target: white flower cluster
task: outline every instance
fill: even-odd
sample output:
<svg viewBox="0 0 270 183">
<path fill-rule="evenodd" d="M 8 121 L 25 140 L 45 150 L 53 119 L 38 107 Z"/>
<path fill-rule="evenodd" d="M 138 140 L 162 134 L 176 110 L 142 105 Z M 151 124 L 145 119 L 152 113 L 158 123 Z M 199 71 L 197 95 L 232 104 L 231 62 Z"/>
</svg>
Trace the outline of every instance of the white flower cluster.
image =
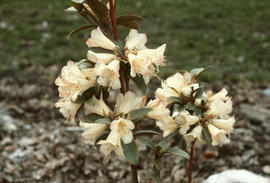
<svg viewBox="0 0 270 183">
<path fill-rule="evenodd" d="M 157 88 L 155 103 L 157 109 L 147 115 L 158 121 L 156 123 L 163 132 L 163 135 L 166 136 L 178 129 L 180 134 L 182 134 L 187 142 L 193 142 L 196 138 L 198 142 L 203 142 L 206 133 L 210 133 L 212 142 L 212 145 L 222 145 L 227 143 L 230 141 L 227 137 L 229 133 L 233 131 L 233 126 L 236 120 L 229 115 L 232 111 L 232 103 L 231 98 L 227 96 L 227 90 L 223 89 L 215 95 L 210 91 L 206 93 L 204 91 L 200 96 L 196 98 L 196 92 L 199 92 L 200 85 L 193 80 L 191 75 L 189 72 L 177 73 L 166 80 L 162 83 L 162 88 Z M 178 110 L 174 110 L 170 116 L 170 111 L 167 107 L 175 103 L 175 99 L 177 99 L 176 103 L 178 103 Z M 148 105 L 153 105 L 153 100 Z M 205 129 L 205 133 L 202 133 Z"/>
</svg>

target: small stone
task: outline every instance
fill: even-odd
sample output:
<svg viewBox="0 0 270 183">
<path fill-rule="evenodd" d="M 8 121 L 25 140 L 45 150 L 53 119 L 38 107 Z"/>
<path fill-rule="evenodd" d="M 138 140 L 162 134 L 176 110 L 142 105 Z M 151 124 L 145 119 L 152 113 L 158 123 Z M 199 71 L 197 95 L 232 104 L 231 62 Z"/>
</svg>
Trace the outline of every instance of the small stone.
<svg viewBox="0 0 270 183">
<path fill-rule="evenodd" d="M 264 173 L 269 174 L 270 174 L 270 165 L 265 165 L 262 170 L 263 170 Z"/>
</svg>

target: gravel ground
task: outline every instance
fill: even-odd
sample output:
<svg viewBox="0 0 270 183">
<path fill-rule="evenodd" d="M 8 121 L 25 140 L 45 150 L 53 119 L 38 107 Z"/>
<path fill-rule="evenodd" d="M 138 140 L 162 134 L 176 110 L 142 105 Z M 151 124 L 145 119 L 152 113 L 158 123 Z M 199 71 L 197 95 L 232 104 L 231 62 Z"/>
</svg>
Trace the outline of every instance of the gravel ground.
<svg viewBox="0 0 270 183">
<path fill-rule="evenodd" d="M 0 182 L 23 182 L 74 183 L 104 183 L 119 182 L 123 183 L 130 182 L 129 171 L 128 165 L 122 160 L 118 160 L 113 156 L 108 164 L 100 153 L 91 153 L 89 145 L 83 143 L 80 136 L 81 129 L 76 127 L 64 125 L 64 120 L 54 107 L 54 103 L 57 99 L 57 89 L 53 83 L 59 68 L 55 66 L 46 68 L 38 67 L 30 67 L 19 72 L 9 73 L 0 73 L 0 171 Z M 194 183 L 199 183 L 210 175 L 228 169 L 246 169 L 258 174 L 269 177 L 270 175 L 270 98 L 264 95 L 263 90 L 270 85 L 256 85 L 253 83 L 245 82 L 241 84 L 232 85 L 228 83 L 224 85 L 229 89 L 234 101 L 235 107 L 234 113 L 237 119 L 235 132 L 231 136 L 231 143 L 221 148 L 204 145 L 196 149 L 194 164 Z M 162 173 L 162 183 L 182 183 L 187 182 L 187 175 L 186 171 L 187 163 L 185 160 L 176 164 L 173 157 L 168 156 L 164 158 L 164 167 Z M 141 143 L 139 147 L 141 154 L 139 170 L 139 178 L 142 183 L 147 183 L 147 170 L 151 170 L 152 165 L 148 163 L 152 156 L 149 150 Z M 211 86 L 215 91 L 221 88 L 221 84 L 216 84 Z M 152 128 L 152 123 L 148 122 L 145 126 Z M 37 80 L 36 76 L 40 76 Z"/>
</svg>

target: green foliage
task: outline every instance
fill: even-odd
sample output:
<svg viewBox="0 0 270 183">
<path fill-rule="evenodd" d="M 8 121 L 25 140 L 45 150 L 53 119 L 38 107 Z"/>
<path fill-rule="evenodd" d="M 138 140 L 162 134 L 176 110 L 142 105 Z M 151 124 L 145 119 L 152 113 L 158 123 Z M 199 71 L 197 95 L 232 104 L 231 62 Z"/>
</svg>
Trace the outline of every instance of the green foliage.
<svg viewBox="0 0 270 183">
<path fill-rule="evenodd" d="M 139 25 L 137 21 L 145 20 L 143 18 L 138 16 L 129 14 L 125 14 L 125 15 L 118 16 L 116 19 L 117 23 L 117 25 L 120 25 L 126 27 L 130 29 L 139 29 Z"/>
<path fill-rule="evenodd" d="M 93 114 L 95 113 L 91 114 L 85 116 L 85 120 L 90 123 L 95 123 L 97 120 L 102 119 L 103 119 L 103 116 L 101 116 L 97 114 Z"/>
<path fill-rule="evenodd" d="M 133 134 L 136 138 L 136 136 L 149 135 L 161 135 L 159 133 L 152 130 L 141 130 L 136 132 Z"/>
<path fill-rule="evenodd" d="M 139 108 L 141 109 L 137 109 L 130 112 L 130 120 L 135 121 L 142 119 L 145 115 L 151 111 L 153 110 L 150 108 Z"/>
<path fill-rule="evenodd" d="M 171 147 L 167 149 L 166 149 L 165 153 L 169 153 L 179 157 L 189 159 L 190 158 L 189 154 L 179 148 L 175 146 L 176 147 Z"/>
<path fill-rule="evenodd" d="M 108 119 L 102 118 L 103 119 L 99 119 L 95 120 L 95 123 L 107 124 L 110 125 L 111 123 L 112 122 Z"/>
<path fill-rule="evenodd" d="M 138 76 L 134 77 L 131 77 L 132 80 L 144 95 L 145 94 L 147 93 L 147 87 L 142 77 Z"/>
<path fill-rule="evenodd" d="M 137 137 L 138 141 L 139 140 L 149 147 L 149 148 L 154 149 L 154 147 L 155 147 L 153 143 L 150 139 L 142 137 Z"/>
<path fill-rule="evenodd" d="M 135 140 L 133 139 L 131 143 L 127 144 L 125 144 L 122 140 L 121 143 L 123 150 L 123 152 L 128 162 L 134 165 L 137 165 L 139 158 L 139 154 L 137 146 Z"/>
</svg>

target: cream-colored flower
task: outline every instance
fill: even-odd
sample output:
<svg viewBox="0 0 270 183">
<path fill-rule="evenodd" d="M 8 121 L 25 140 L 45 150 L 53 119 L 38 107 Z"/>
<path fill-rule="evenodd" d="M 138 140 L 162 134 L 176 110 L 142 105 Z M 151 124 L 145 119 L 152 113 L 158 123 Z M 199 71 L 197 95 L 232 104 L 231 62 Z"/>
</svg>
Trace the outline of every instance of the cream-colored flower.
<svg viewBox="0 0 270 183">
<path fill-rule="evenodd" d="M 185 140 L 190 143 L 194 141 L 196 138 L 199 142 L 202 141 L 202 127 L 203 126 L 199 125 L 197 126 L 189 133 L 185 135 L 184 136 Z"/>
<path fill-rule="evenodd" d="M 132 52 L 132 50 L 138 51 L 136 50 L 142 50 L 146 49 L 145 45 L 147 41 L 147 39 L 146 34 L 140 33 L 138 33 L 138 31 L 134 29 L 131 29 L 128 36 L 126 38 L 126 43 L 125 48 Z"/>
<path fill-rule="evenodd" d="M 151 63 L 157 65 L 157 66 L 165 64 L 164 63 L 164 53 L 166 48 L 166 44 L 163 44 L 163 45 L 159 47 L 156 49 L 146 49 L 138 51 L 138 55 L 143 55 L 149 60 L 150 60 Z"/>
<path fill-rule="evenodd" d="M 190 73 L 186 72 L 182 74 L 181 73 L 177 73 L 170 77 L 166 80 L 162 82 L 162 88 L 158 88 L 155 94 L 156 94 L 156 97 L 160 99 L 163 103 L 167 105 L 173 102 L 173 101 L 168 100 L 169 97 L 179 97 L 182 95 L 187 96 L 191 94 L 192 89 L 196 90 L 199 86 L 199 85 L 195 83 L 196 84 L 191 83 L 191 77 Z"/>
<path fill-rule="evenodd" d="M 107 53 L 96 53 L 90 50 L 91 51 L 88 51 L 87 55 L 87 59 L 95 63 L 100 64 L 107 64 L 112 61 L 116 59 L 117 57 L 116 55 Z"/>
<path fill-rule="evenodd" d="M 105 116 L 103 115 L 109 116 L 111 112 L 112 113 L 111 109 L 107 106 L 103 100 L 102 96 L 101 95 L 100 99 L 95 99 L 95 104 L 92 106 L 87 103 L 85 103 L 84 108 L 85 106 L 85 111 L 86 115 L 94 113 L 99 115 L 101 116 Z"/>
<path fill-rule="evenodd" d="M 102 136 L 102 134 L 107 127 L 107 125 L 106 124 L 94 123 L 87 123 L 80 121 L 80 126 L 86 130 L 81 134 L 84 140 L 86 140 L 95 141 L 101 134 Z"/>
<path fill-rule="evenodd" d="M 57 101 L 55 105 L 57 108 L 61 108 L 59 110 L 62 115 L 68 120 L 71 120 L 72 123 L 76 122 L 75 121 L 75 117 L 77 112 L 81 105 L 81 104 L 74 103 L 68 98 L 62 98 L 64 99 L 60 99 L 58 102 Z"/>
<path fill-rule="evenodd" d="M 174 119 L 170 116 L 168 117 L 156 122 L 157 126 L 163 131 L 163 137 L 165 137 L 172 133 L 178 126 Z"/>
<path fill-rule="evenodd" d="M 132 121 L 123 118 L 119 118 L 119 119 L 112 121 L 110 128 L 111 129 L 111 133 L 115 133 L 120 139 L 122 139 L 125 144 L 129 144 L 132 140 L 133 136 L 131 129 L 132 131 L 135 127 Z"/>
<path fill-rule="evenodd" d="M 118 115 L 124 113 L 122 114 L 127 114 L 131 111 L 137 109 L 139 109 L 142 105 L 144 101 L 144 97 L 136 97 L 135 93 L 129 91 L 124 94 L 126 95 L 124 95 L 121 93 L 118 94 L 116 100 L 115 114 Z"/>
<path fill-rule="evenodd" d="M 225 116 L 229 115 L 232 111 L 232 103 L 231 98 L 227 96 L 227 92 L 228 93 L 226 89 L 222 89 L 221 91 L 214 95 L 213 96 L 211 91 L 207 93 L 208 101 L 208 105 L 209 109 L 208 114 L 214 116 L 218 116 L 222 118 Z"/>
<path fill-rule="evenodd" d="M 90 47 L 98 47 L 103 48 L 109 50 L 116 50 L 118 48 L 111 40 L 106 37 L 100 29 L 99 26 L 98 28 L 92 31 L 91 33 L 91 37 L 87 40 L 86 44 Z"/>
<path fill-rule="evenodd" d="M 233 117 L 228 118 L 230 119 L 213 119 L 211 122 L 213 125 L 220 129 L 224 130 L 229 133 L 229 132 L 233 132 L 233 127 L 235 123 L 235 118 Z"/>
<path fill-rule="evenodd" d="M 107 65 L 103 64 L 99 64 L 95 67 L 94 71 L 97 76 L 99 76 L 97 82 L 102 86 L 112 87 L 113 89 L 117 89 L 121 88 L 121 85 L 119 77 L 120 61 L 116 60 L 114 60 Z"/>
<path fill-rule="evenodd" d="M 96 81 L 96 77 L 93 73 L 93 69 L 84 69 L 80 70 L 78 66 L 73 62 L 72 61 L 68 61 L 67 66 L 62 67 L 61 76 L 56 79 L 55 83 L 58 87 L 59 95 L 62 98 L 71 98 L 73 102 L 74 101 L 76 100 L 78 96 L 88 89 L 94 86 Z"/>
<path fill-rule="evenodd" d="M 184 110 L 185 111 L 181 111 L 175 118 L 177 125 L 178 123 L 180 128 L 180 132 L 182 135 L 186 134 L 187 131 L 190 127 L 192 125 L 198 122 L 199 122 L 199 117 L 194 115 L 190 115 L 189 112 Z"/>
<path fill-rule="evenodd" d="M 149 118 L 154 119 L 158 121 L 168 117 L 170 116 L 170 110 L 167 108 L 166 107 L 163 103 L 161 103 L 159 99 L 154 99 L 156 100 L 150 100 L 147 105 L 147 106 L 145 107 L 153 109 L 151 110 L 153 111 L 151 111 L 145 115 Z"/>
<path fill-rule="evenodd" d="M 221 145 L 229 143 L 231 141 L 227 138 L 226 134 L 228 133 L 224 130 L 222 130 L 217 128 L 213 125 L 212 124 L 208 124 L 208 129 L 211 135 L 212 139 L 212 145 L 218 145 L 222 146 Z"/>
<path fill-rule="evenodd" d="M 113 121 L 112 122 L 110 126 L 111 131 L 106 140 L 103 140 L 97 143 L 101 145 L 100 150 L 105 156 L 107 160 L 109 159 L 110 155 L 111 152 L 114 151 L 118 157 L 123 157 L 123 152 L 121 144 L 121 139 L 126 144 L 130 143 L 132 141 L 133 137 L 132 131 L 135 127 L 132 121 L 122 118 L 120 118 Z"/>
<path fill-rule="evenodd" d="M 143 76 L 145 83 L 148 84 L 150 80 L 151 77 L 155 75 L 154 69 L 155 69 L 152 65 L 151 60 L 150 60 L 146 57 L 143 55 L 139 55 L 131 54 L 132 53 L 128 54 L 128 60 L 130 64 L 131 68 L 131 70 L 130 74 L 132 77 L 136 77 L 137 74 Z"/>
</svg>

